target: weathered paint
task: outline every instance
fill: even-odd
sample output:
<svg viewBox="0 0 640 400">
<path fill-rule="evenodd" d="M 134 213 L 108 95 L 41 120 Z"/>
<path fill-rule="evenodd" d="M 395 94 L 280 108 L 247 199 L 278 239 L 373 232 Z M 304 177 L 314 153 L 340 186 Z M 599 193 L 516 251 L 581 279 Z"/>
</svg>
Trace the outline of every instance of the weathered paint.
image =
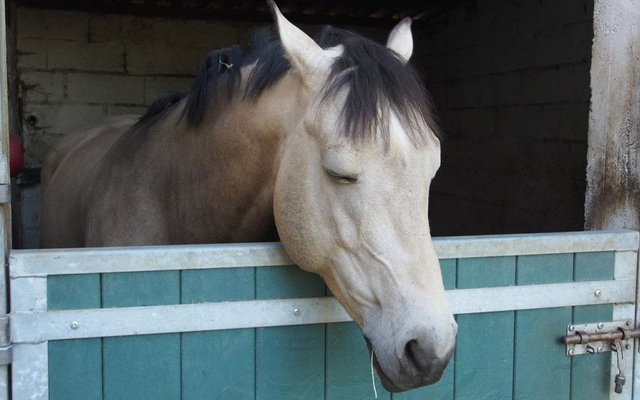
<svg viewBox="0 0 640 400">
<path fill-rule="evenodd" d="M 636 228 L 640 226 L 640 115 L 640 3 L 636 0 L 596 0 L 594 12 L 594 38 L 591 77 L 592 94 L 588 144 L 587 189 L 585 207 L 585 225 L 587 229 L 605 229 Z"/>
</svg>

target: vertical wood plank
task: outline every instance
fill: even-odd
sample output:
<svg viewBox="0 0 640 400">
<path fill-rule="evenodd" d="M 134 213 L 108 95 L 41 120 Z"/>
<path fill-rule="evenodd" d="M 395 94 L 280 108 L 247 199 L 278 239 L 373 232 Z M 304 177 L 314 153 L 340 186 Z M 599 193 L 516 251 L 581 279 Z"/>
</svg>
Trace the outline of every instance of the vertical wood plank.
<svg viewBox="0 0 640 400">
<path fill-rule="evenodd" d="M 611 353 L 572 356 L 571 399 L 586 399 L 601 400 L 609 399 L 610 377 L 610 362 Z M 614 252 L 600 252 L 596 253 L 575 254 L 574 281 L 580 281 L 603 280 L 614 279 Z M 573 314 L 573 323 L 579 324 L 593 323 L 603 321 L 608 321 L 612 319 L 613 309 L 611 305 L 574 307 Z"/>
<path fill-rule="evenodd" d="M 95 339 L 71 340 L 49 342 L 48 351 L 49 373 L 49 399 L 54 400 L 102 400 L 102 343 L 100 338 Z M 100 308 L 100 276 L 96 274 L 90 275 L 51 276 L 47 280 L 47 302 L 49 310 L 63 309 Z"/>
<path fill-rule="evenodd" d="M 164 334 L 160 335 L 151 335 L 104 339 L 104 400 L 135 400 L 139 399 L 162 400 L 180 400 L 180 337 L 176 334 Z"/>
<path fill-rule="evenodd" d="M 103 343 L 104 365 L 104 399 L 109 400 L 139 400 L 143 399 L 164 400 L 178 400 L 181 396 L 180 361 L 180 334 L 165 334 L 115 338 L 104 338 Z M 143 306 L 150 305 L 179 304 L 180 296 L 179 272 L 175 271 L 109 274 L 103 276 L 103 307 Z"/>
<path fill-rule="evenodd" d="M 256 399 L 323 399 L 325 383 L 325 325 L 307 325 L 258 329 L 256 335 Z M 257 269 L 256 276 L 256 298 L 262 299 L 308 297 L 324 296 L 326 286 L 319 276 L 307 273 L 296 267 L 271 267 Z"/>
<path fill-rule="evenodd" d="M 47 278 L 47 305 L 49 310 L 73 309 L 90 308 L 100 308 L 101 304 L 100 277 L 97 273 L 87 275 L 79 275 L 51 276 Z"/>
<path fill-rule="evenodd" d="M 179 304 L 180 298 L 180 278 L 179 271 L 161 271 L 157 272 L 145 272 L 123 273 L 104 274 L 102 278 L 102 302 L 104 308 L 115 307 L 127 307 L 156 305 Z"/>
<path fill-rule="evenodd" d="M 328 324 L 327 328 L 326 385 L 326 400 L 368 400 L 373 398 L 374 394 L 369 353 L 360 328 L 354 322 L 344 323 Z M 390 393 L 386 392 L 376 376 L 375 382 L 379 400 L 390 399 Z"/>
<path fill-rule="evenodd" d="M 454 384 L 455 362 L 455 353 L 447 367 L 443 376 L 439 382 L 433 385 L 400 393 L 394 393 L 391 399 L 398 400 L 411 400 L 434 399 L 442 400 L 454 398 Z M 446 290 L 454 289 L 456 284 L 456 275 L 457 259 L 440 260 L 440 262 L 443 278 L 443 282 Z"/>
<path fill-rule="evenodd" d="M 514 376 L 514 399 L 570 399 L 571 359 L 565 355 L 564 346 L 557 339 L 565 334 L 565 326 L 571 321 L 572 311 L 570 307 L 549 309 L 516 311 L 515 365 Z M 527 285 L 568 282 L 573 281 L 573 254 L 561 254 L 558 255 L 524 256 L 518 257 L 517 274 L 517 285 Z"/>
<path fill-rule="evenodd" d="M 511 398 L 513 390 L 513 351 L 514 329 L 514 312 L 498 312 L 482 314 L 458 315 L 459 330 L 456 350 L 455 377 L 455 398 L 459 400 L 490 400 Z M 515 284 L 515 257 L 491 257 L 478 259 L 458 259 L 457 284 L 458 289 L 485 287 L 510 286 Z"/>
<path fill-rule="evenodd" d="M 242 329 L 224 331 L 183 333 L 182 338 L 182 400 L 218 399 L 222 400 L 251 399 L 255 398 L 255 329 Z M 255 298 L 255 268 L 243 268 L 241 269 L 231 269 L 182 271 L 182 304 L 209 302 L 251 300 Z"/>
</svg>

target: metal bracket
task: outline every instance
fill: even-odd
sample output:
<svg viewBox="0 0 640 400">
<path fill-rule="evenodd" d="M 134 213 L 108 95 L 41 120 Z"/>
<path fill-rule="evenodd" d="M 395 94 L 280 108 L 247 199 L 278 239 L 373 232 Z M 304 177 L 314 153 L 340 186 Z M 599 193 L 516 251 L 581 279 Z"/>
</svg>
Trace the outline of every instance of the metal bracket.
<svg viewBox="0 0 640 400">
<path fill-rule="evenodd" d="M 640 337 L 640 329 L 634 329 L 632 320 L 624 320 L 626 321 L 603 322 L 579 325 L 569 325 L 566 329 L 566 336 L 562 337 L 562 342 L 566 344 L 566 356 L 572 356 L 582 354 L 592 354 L 612 351 L 612 345 L 615 340 L 620 340 L 622 345 L 627 349 L 631 349 L 633 345 L 633 339 Z"/>
</svg>

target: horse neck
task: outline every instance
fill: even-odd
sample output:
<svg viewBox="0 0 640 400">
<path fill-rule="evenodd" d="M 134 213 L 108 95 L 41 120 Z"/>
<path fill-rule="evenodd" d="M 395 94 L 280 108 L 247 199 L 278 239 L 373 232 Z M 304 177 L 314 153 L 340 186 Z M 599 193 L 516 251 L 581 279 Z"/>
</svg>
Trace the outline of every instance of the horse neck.
<svg viewBox="0 0 640 400">
<path fill-rule="evenodd" d="M 292 131 L 302 118 L 295 77 L 285 76 L 278 83 L 254 100 L 233 99 L 228 108 L 217 115 L 207 115 L 198 130 L 191 135 L 185 154 L 193 154 L 194 163 L 187 163 L 179 168 L 177 181 L 196 186 L 194 180 L 198 180 L 196 192 L 197 199 L 187 199 L 191 203 L 195 203 L 197 207 L 182 212 L 194 220 L 206 218 L 208 232 L 194 232 L 203 236 L 201 241 L 265 241 L 277 239 L 273 217 L 273 191 L 280 161 L 281 148 L 288 132 Z M 185 196 L 193 192 L 193 188 L 184 188 Z"/>
<path fill-rule="evenodd" d="M 251 177 L 268 174 L 264 169 L 267 163 L 272 166 L 268 175 L 276 174 L 280 160 L 280 150 L 289 134 L 296 131 L 302 120 L 305 110 L 305 102 L 301 93 L 301 84 L 298 76 L 291 74 L 286 74 L 281 80 L 254 99 L 235 98 L 230 102 L 228 107 L 219 115 L 211 126 L 211 132 L 206 134 L 210 141 L 208 148 L 214 150 L 220 160 L 225 160 L 222 167 L 245 166 L 244 171 L 248 172 Z"/>
</svg>

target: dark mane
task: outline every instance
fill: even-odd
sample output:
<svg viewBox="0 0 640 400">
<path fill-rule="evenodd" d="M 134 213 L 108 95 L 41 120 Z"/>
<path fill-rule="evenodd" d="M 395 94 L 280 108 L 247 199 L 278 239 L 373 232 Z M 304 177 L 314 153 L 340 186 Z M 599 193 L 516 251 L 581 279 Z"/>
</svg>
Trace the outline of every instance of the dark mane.
<svg viewBox="0 0 640 400">
<path fill-rule="evenodd" d="M 242 49 L 236 45 L 231 47 L 210 52 L 201 67 L 197 75 L 196 80 L 189 92 L 184 110 L 183 116 L 192 127 L 198 126 L 204 118 L 206 110 L 212 107 L 216 107 L 220 101 L 230 99 L 238 84 L 240 77 L 239 70 L 242 57 Z"/>
<path fill-rule="evenodd" d="M 315 39 L 322 48 L 333 47 L 340 44 L 344 46 L 344 54 L 334 63 L 324 94 L 325 100 L 344 88 L 348 90 L 342 117 L 342 131 L 353 140 L 365 138 L 380 133 L 384 142 L 388 142 L 389 132 L 389 109 L 393 110 L 404 125 L 409 127 L 410 138 L 415 145 L 426 143 L 429 133 L 419 128 L 425 124 L 440 138 L 440 132 L 434 119 L 430 97 L 419 75 L 412 66 L 403 62 L 398 55 L 381 45 L 352 32 L 327 26 L 322 29 Z M 244 53 L 236 46 L 211 52 L 199 70 L 195 83 L 186 95 L 186 103 L 182 116 L 192 128 L 199 126 L 209 108 L 218 106 L 236 94 L 240 85 L 240 68 L 255 63 L 255 67 L 247 79 L 244 93 L 239 94 L 246 100 L 256 99 L 266 89 L 275 84 L 291 67 L 285 56 L 283 47 L 271 29 L 260 29 L 253 35 L 250 51 Z M 148 121 L 176 102 L 175 96 L 168 99 L 161 99 L 152 105 L 138 125 Z"/>
<path fill-rule="evenodd" d="M 158 115 L 162 114 L 163 111 L 177 103 L 185 97 L 187 93 L 175 92 L 170 92 L 158 98 L 152 103 L 137 123 L 141 123 L 149 120 Z"/>
<path fill-rule="evenodd" d="M 389 108 L 395 112 L 402 123 L 410 128 L 408 134 L 415 145 L 425 144 L 429 134 L 421 129 L 424 123 L 440 138 L 440 133 L 433 117 L 432 107 L 426 87 L 413 67 L 402 60 L 399 56 L 385 47 L 350 31 L 329 27 L 325 27 L 320 33 L 316 40 L 321 47 L 326 48 L 342 44 L 344 48 L 343 56 L 336 60 L 333 65 L 324 99 L 336 94 L 342 87 L 347 89 L 347 97 L 342 117 L 344 133 L 354 138 L 364 138 L 379 131 L 382 135 L 382 140 L 389 141 L 389 115 L 384 114 Z"/>
</svg>

